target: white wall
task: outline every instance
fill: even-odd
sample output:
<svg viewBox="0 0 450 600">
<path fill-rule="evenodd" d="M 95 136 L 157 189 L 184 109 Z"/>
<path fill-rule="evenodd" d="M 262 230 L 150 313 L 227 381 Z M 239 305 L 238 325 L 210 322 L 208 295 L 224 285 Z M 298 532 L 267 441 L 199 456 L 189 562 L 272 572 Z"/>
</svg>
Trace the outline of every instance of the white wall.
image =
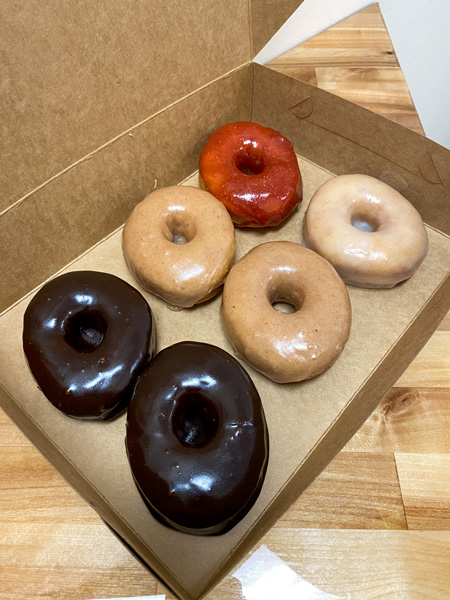
<svg viewBox="0 0 450 600">
<path fill-rule="evenodd" d="M 426 135 L 433 140 L 450 149 L 450 0 L 379 0 L 379 4 L 397 56 Z M 285 52 L 374 2 L 370 0 L 305 0 L 302 4 L 287 22 L 256 57 L 256 62 L 263 64 Z"/>
</svg>

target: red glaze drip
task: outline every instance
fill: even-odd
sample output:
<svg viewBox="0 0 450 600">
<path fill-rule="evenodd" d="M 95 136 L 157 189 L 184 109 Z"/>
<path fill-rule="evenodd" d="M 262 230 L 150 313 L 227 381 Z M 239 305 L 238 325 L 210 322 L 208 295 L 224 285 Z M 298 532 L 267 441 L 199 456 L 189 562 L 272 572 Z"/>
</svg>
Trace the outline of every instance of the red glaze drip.
<svg viewBox="0 0 450 600">
<path fill-rule="evenodd" d="M 138 376 L 150 357 L 154 356 L 156 344 L 156 333 L 150 308 L 141 294 L 126 282 L 113 275 L 91 271 L 79 271 L 65 274 L 50 281 L 33 297 L 24 314 L 23 347 L 31 371 L 42 392 L 55 407 L 70 416 L 82 419 L 107 420 L 125 410 L 135 388 Z"/>
<path fill-rule="evenodd" d="M 200 174 L 206 189 L 222 202 L 230 213 L 236 226 L 241 227 L 269 227 L 279 225 L 302 200 L 302 181 L 296 156 L 291 143 L 277 131 L 249 122 L 238 122 L 225 125 L 216 130 L 208 139 L 200 158 Z"/>
<path fill-rule="evenodd" d="M 212 345 L 193 342 L 182 342 L 162 350 L 142 374 L 128 412 L 126 445 L 131 468 L 137 486 L 146 504 L 154 516 L 165 525 L 187 533 L 210 535 L 223 533 L 235 525 L 250 509 L 258 497 L 264 478 L 268 460 L 268 433 L 264 413 L 258 392 L 243 366 L 225 351 Z"/>
</svg>

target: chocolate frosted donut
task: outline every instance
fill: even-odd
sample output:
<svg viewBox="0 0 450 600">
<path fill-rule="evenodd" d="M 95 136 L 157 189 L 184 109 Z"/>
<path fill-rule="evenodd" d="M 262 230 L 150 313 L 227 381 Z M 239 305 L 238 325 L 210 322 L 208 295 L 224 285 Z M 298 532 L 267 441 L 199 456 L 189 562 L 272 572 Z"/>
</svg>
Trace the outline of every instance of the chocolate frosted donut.
<svg viewBox="0 0 450 600">
<path fill-rule="evenodd" d="M 62 275 L 45 284 L 33 298 L 27 308 L 24 316 L 23 347 L 31 372 L 44 394 L 55 407 L 70 416 L 82 419 L 108 420 L 125 409 L 133 393 L 138 376 L 149 358 L 155 353 L 156 335 L 150 308 L 141 294 L 124 281 L 110 274 L 91 271 L 78 271 Z"/>
<path fill-rule="evenodd" d="M 212 345 L 193 342 L 182 342 L 169 347 L 159 353 L 141 376 L 128 411 L 126 446 L 132 473 L 139 491 L 152 514 L 164 524 L 187 533 L 212 535 L 226 532 L 245 516 L 258 497 L 264 478 L 268 460 L 268 433 L 264 413 L 258 392 L 244 368 L 225 351 Z"/>
</svg>

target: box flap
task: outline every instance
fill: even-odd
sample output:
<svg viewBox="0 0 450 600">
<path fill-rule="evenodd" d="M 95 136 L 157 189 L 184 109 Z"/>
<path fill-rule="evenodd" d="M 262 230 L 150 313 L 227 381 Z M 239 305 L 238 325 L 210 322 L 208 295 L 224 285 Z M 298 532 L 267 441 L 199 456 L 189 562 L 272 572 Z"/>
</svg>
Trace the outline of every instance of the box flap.
<svg viewBox="0 0 450 600">
<path fill-rule="evenodd" d="M 303 2 L 303 0 L 278 0 L 275 5 L 272 0 L 250 0 L 251 31 L 252 39 L 252 58 L 254 58 L 293 13 Z"/>
<path fill-rule="evenodd" d="M 183 99 L 194 97 L 207 87 L 241 70 L 297 7 L 302 0 L 280 0 L 275 9 L 269 0 L 231 0 L 225 4 L 219 1 L 195 0 L 189 3 L 167 3 L 157 0 L 128 3 L 102 0 L 98 3 L 50 0 L 43 5 L 32 3 L 24 5 L 7 2 L 0 5 L 0 49 L 2 53 L 0 106 L 3 116 L 0 140 L 0 183 L 3 193 L 0 199 L 0 218 L 2 269 L 15 283 L 5 284 L 0 303 L 1 310 L 119 225 L 119 221 L 157 182 L 158 186 L 171 184 L 187 175 L 186 169 L 178 170 L 175 180 L 163 175 L 163 170 L 173 172 L 172 164 L 162 164 L 157 156 L 168 153 L 167 142 L 150 137 L 145 148 L 130 161 L 127 152 L 138 130 L 153 129 L 152 121 L 163 117 L 174 138 L 180 134 L 170 122 L 172 109 Z M 130 195 L 128 189 L 116 189 L 108 177 L 98 177 L 109 168 L 97 159 L 109 146 L 127 147 L 122 157 L 118 156 L 118 170 L 125 162 L 133 172 L 122 182 L 141 180 L 146 182 Z M 51 249 L 34 260 L 35 268 L 18 268 L 17 246 L 25 252 L 31 238 L 44 251 L 51 239 L 62 249 L 58 258 Z M 95 161 L 98 184 L 92 188 L 85 184 Z M 61 178 L 71 184 L 63 193 L 59 182 Z M 29 281 L 22 279 L 23 270 L 33 275 Z M 189 120 L 202 121 L 203 115 L 193 114 Z M 173 139 L 174 146 L 181 147 L 182 139 Z M 116 211 L 117 206 L 126 207 L 123 213 Z M 62 235 L 54 237 L 55 226 Z M 244 118 L 252 119 L 247 110 Z M 251 99 L 251 86 L 246 88 Z"/>
<path fill-rule="evenodd" d="M 250 61 L 249 11 L 247 2 L 239 0 L 195 0 L 184 2 L 102 0 L 98 2 L 49 0 L 43 3 L 26 3 L 2 2 L 0 8 L 0 28 L 1 76 L 0 109 L 2 116 L 0 185 L 3 193 L 0 199 L 0 213 L 107 143 L 175 102 L 228 72 Z"/>
<path fill-rule="evenodd" d="M 368 110 L 304 82 L 294 80 L 260 65 L 254 64 L 253 89 L 254 93 L 253 118 L 257 123 L 266 117 L 266 124 L 280 131 L 289 131 L 289 138 L 297 152 L 316 164 L 324 165 L 336 175 L 351 173 L 364 173 L 380 179 L 403 194 L 419 211 L 425 223 L 450 236 L 450 151 L 430 140 Z"/>
<path fill-rule="evenodd" d="M 3 284 L 0 288 L 0 311 L 6 308 L 125 222 L 135 205 L 156 188 L 177 184 L 197 169 L 199 156 L 209 134 L 224 122 L 251 119 L 251 99 L 252 65 L 249 63 L 193 93 L 140 123 L 69 168 L 0 215 L 0 278 Z"/>
</svg>

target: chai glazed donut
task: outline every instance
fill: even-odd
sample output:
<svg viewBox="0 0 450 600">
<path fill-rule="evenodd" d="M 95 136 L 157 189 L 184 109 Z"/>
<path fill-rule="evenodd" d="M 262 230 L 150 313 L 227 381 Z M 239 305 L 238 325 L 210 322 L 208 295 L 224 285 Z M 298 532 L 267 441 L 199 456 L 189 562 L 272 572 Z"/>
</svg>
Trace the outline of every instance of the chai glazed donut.
<svg viewBox="0 0 450 600">
<path fill-rule="evenodd" d="M 150 308 L 140 293 L 126 282 L 111 274 L 91 271 L 76 271 L 61 275 L 45 284 L 32 299 L 24 313 L 23 348 L 31 371 L 42 392 L 54 406 L 69 416 L 81 419 L 108 420 L 125 409 L 133 393 L 138 376 L 155 351 L 156 331 Z"/>
<path fill-rule="evenodd" d="M 265 243 L 254 248 L 232 267 L 224 287 L 222 301 L 222 315 L 225 331 L 236 352 L 253 367 L 277 383 L 297 382 L 315 377 L 327 369 L 339 356 L 349 336 L 351 323 L 351 307 L 346 287 L 332 266 L 316 253 L 296 243 L 279 241 Z M 286 302 L 294 307 L 294 313 L 286 313 L 276 310 L 273 305 L 279 302 Z"/>
<path fill-rule="evenodd" d="M 277 131 L 251 122 L 238 122 L 224 125 L 211 134 L 202 152 L 199 166 L 201 179 L 207 190 L 224 203 L 237 227 L 272 227 L 280 224 L 302 200 L 302 181 L 297 159 L 291 143 Z"/>
<path fill-rule="evenodd" d="M 193 342 L 182 342 L 162 350 L 141 376 L 128 411 L 126 446 L 131 469 L 137 487 L 150 512 L 163 524 L 183 532 L 192 534 L 215 535 L 224 533 L 241 520 L 254 504 L 261 490 L 267 466 L 269 449 L 267 427 L 260 397 L 251 379 L 241 365 L 224 350 L 208 344 Z"/>
<path fill-rule="evenodd" d="M 306 245 L 331 262 L 346 283 L 360 287 L 381 288 L 390 288 L 412 276 L 426 256 L 428 249 L 427 233 L 419 213 L 399 192 L 375 178 L 360 174 L 340 176 L 330 180 L 321 186 L 315 193 L 305 214 L 303 234 Z"/>
<path fill-rule="evenodd" d="M 224 206 L 210 194 L 197 188 L 185 186 L 173 186 L 160 189 L 152 193 L 136 206 L 126 223 L 123 231 L 122 246 L 125 260 L 129 268 L 143 288 L 160 297 L 172 306 L 185 308 L 208 299 L 218 293 L 234 257 L 235 241 L 233 224 Z"/>
</svg>

